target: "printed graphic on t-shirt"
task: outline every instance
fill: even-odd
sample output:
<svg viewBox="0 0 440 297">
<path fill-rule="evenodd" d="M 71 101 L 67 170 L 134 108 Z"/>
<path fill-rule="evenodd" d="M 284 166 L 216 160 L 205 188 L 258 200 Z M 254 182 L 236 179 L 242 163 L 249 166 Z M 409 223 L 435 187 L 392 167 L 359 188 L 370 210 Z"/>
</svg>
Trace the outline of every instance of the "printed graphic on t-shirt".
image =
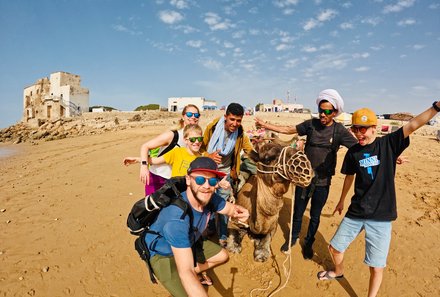
<svg viewBox="0 0 440 297">
<path fill-rule="evenodd" d="M 367 170 L 368 175 L 370 175 L 372 180 L 374 179 L 372 167 L 377 166 L 380 164 L 380 160 L 378 160 L 377 156 L 370 156 L 370 154 L 369 153 L 365 153 L 363 154 L 365 158 L 360 160 L 359 163 L 360 167 L 366 168 Z"/>
</svg>

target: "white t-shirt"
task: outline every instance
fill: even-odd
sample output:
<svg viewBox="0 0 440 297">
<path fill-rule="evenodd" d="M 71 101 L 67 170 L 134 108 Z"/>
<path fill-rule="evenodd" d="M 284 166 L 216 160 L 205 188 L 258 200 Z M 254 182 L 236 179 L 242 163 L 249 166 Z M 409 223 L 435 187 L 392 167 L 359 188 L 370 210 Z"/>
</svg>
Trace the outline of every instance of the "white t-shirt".
<svg viewBox="0 0 440 297">
<path fill-rule="evenodd" d="M 171 166 L 167 164 L 162 164 L 158 165 L 150 165 L 150 169 L 149 167 L 150 172 L 156 175 L 163 177 L 163 178 L 168 179 L 171 177 Z M 184 140 L 183 133 L 183 128 L 177 131 L 178 133 L 178 140 L 177 144 L 181 147 L 186 147 L 186 144 Z M 167 146 L 163 147 L 161 147 L 158 154 L 159 154 L 164 150 L 165 150 Z"/>
</svg>

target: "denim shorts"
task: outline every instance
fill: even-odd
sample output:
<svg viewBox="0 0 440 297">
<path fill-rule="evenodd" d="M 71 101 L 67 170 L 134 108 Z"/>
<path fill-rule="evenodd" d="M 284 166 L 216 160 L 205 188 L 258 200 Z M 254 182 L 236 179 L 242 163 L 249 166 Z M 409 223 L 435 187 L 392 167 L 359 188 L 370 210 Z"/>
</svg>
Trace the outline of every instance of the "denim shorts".
<svg viewBox="0 0 440 297">
<path fill-rule="evenodd" d="M 377 221 L 365 219 L 352 219 L 345 216 L 338 229 L 330 242 L 330 245 L 339 252 L 344 252 L 355 238 L 359 235 L 362 230 L 365 230 L 365 254 L 364 263 L 371 267 L 385 267 L 391 239 L 391 233 L 392 225 L 391 221 Z"/>
</svg>

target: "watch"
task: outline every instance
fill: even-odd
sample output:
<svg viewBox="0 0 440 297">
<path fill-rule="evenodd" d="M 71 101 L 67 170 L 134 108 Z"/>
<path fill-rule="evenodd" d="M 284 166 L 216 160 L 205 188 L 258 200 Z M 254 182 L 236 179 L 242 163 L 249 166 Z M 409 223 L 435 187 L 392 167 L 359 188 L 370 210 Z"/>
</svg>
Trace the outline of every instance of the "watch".
<svg viewBox="0 0 440 297">
<path fill-rule="evenodd" d="M 146 161 L 141 161 L 141 164 L 144 165 L 148 165 L 148 162 Z"/>
<path fill-rule="evenodd" d="M 437 106 L 438 101 L 434 101 L 432 105 L 434 109 L 438 112 L 440 112 L 440 107 Z"/>
</svg>

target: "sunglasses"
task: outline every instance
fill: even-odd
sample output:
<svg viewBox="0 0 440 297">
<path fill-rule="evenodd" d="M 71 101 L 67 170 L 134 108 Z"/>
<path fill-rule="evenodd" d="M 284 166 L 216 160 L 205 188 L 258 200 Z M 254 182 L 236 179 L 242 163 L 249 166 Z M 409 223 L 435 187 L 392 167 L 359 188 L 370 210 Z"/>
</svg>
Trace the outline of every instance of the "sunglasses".
<svg viewBox="0 0 440 297">
<path fill-rule="evenodd" d="M 191 118 L 193 115 L 195 118 L 199 118 L 200 116 L 200 114 L 199 113 L 187 112 L 184 114 L 189 118 Z"/>
<path fill-rule="evenodd" d="M 326 115 L 331 115 L 334 111 L 334 109 L 323 109 L 319 107 L 318 110 L 319 114 L 324 113 Z"/>
<path fill-rule="evenodd" d="M 218 184 L 219 181 L 218 180 L 216 177 L 206 178 L 202 176 L 194 176 L 196 177 L 190 176 L 193 177 L 196 183 L 196 184 L 200 186 L 205 184 L 206 180 L 208 181 L 209 186 L 214 187 Z"/>
<path fill-rule="evenodd" d="M 352 132 L 355 133 L 360 132 L 361 134 L 365 134 L 367 131 L 371 126 L 352 126 L 351 129 Z"/>
<path fill-rule="evenodd" d="M 191 143 L 195 143 L 197 141 L 201 143 L 203 141 L 203 137 L 201 136 L 197 137 L 191 137 L 187 138 Z"/>
</svg>

